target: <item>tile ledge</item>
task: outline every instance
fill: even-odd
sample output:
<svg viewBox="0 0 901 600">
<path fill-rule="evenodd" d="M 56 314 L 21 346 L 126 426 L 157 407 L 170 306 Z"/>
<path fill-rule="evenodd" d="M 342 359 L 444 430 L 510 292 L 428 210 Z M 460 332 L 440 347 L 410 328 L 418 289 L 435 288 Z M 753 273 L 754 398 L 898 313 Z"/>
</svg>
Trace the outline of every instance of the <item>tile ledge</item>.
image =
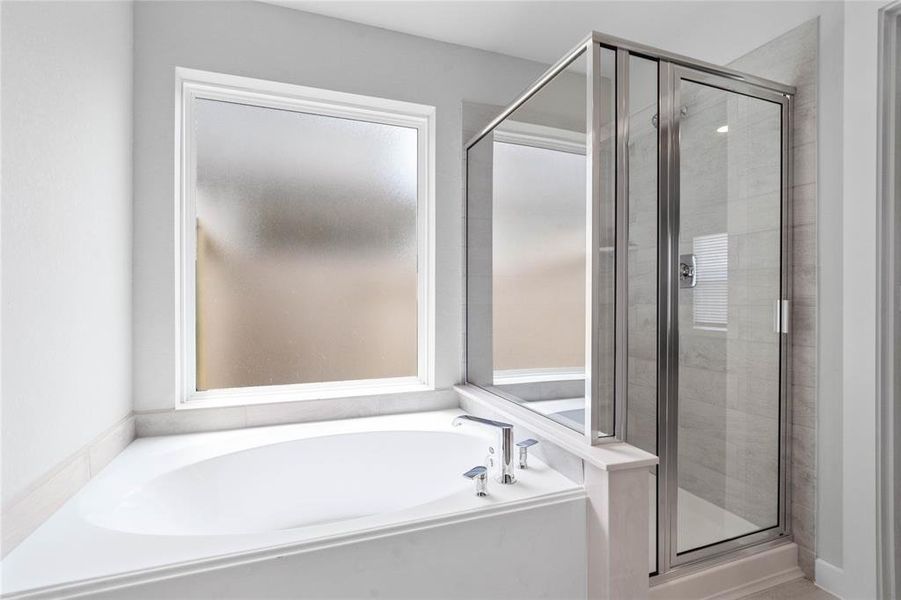
<svg viewBox="0 0 901 600">
<path fill-rule="evenodd" d="M 95 476 L 135 439 L 135 416 L 130 413 L 53 467 L 30 485 L 6 506 L 2 507 L 2 534 L 0 538 L 0 556 L 4 557 L 35 530 Z"/>
</svg>

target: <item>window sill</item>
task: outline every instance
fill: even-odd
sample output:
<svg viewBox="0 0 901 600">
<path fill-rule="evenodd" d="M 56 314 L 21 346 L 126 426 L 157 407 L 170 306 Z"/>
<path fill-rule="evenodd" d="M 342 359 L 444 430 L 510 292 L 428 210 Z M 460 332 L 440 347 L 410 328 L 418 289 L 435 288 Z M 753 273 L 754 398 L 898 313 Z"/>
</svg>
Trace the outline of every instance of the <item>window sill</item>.
<svg viewBox="0 0 901 600">
<path fill-rule="evenodd" d="M 185 410 L 297 402 L 372 396 L 413 392 L 421 392 L 435 390 L 434 386 L 426 384 L 416 377 L 400 377 L 395 378 L 318 383 L 222 389 L 186 393 L 176 406 L 176 410 Z"/>
<path fill-rule="evenodd" d="M 585 379 L 585 373 L 584 369 L 536 369 L 498 370 L 494 372 L 493 380 L 495 385 L 505 385 L 529 383 L 537 383 L 567 381 L 576 381 Z"/>
</svg>

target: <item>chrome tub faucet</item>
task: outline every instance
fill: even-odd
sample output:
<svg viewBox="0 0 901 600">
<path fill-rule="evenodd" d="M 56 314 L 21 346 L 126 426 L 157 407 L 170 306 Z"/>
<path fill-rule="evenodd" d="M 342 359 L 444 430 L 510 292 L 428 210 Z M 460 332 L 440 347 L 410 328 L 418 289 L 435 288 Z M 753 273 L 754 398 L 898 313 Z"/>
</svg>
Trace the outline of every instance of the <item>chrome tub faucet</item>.
<svg viewBox="0 0 901 600">
<path fill-rule="evenodd" d="M 459 426 L 468 421 L 472 423 L 493 428 L 497 431 L 498 435 L 499 469 L 499 473 L 497 477 L 497 481 L 502 484 L 511 484 L 515 483 L 513 452 L 513 425 L 508 423 L 486 419 L 469 415 L 461 415 L 453 419 L 452 426 Z"/>
</svg>

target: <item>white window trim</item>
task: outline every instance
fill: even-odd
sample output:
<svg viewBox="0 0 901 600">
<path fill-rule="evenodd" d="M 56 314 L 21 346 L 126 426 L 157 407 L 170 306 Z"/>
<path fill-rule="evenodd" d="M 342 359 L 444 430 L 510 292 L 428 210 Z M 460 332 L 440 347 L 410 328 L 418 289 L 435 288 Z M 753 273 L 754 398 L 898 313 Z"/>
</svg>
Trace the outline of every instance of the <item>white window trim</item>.
<svg viewBox="0 0 901 600">
<path fill-rule="evenodd" d="M 175 71 L 175 188 L 176 356 L 176 409 L 185 409 L 300 401 L 430 390 L 434 389 L 435 351 L 435 147 L 436 107 L 399 101 L 178 67 Z M 418 132 L 417 225 L 417 271 L 418 283 L 417 348 L 418 356 L 417 375 L 408 377 L 248 387 L 201 391 L 196 391 L 196 353 L 195 290 L 196 275 L 195 188 L 194 139 L 186 125 L 193 122 L 192 106 L 195 99 L 223 100 L 259 106 L 415 128 Z"/>
<path fill-rule="evenodd" d="M 586 134 L 559 128 L 540 125 L 524 122 L 507 120 L 493 131 L 493 142 L 513 144 L 582 155 L 586 154 L 587 141 Z"/>
<path fill-rule="evenodd" d="M 494 370 L 493 385 L 504 385 L 517 384 L 585 380 L 585 369 L 577 367 L 567 367 L 549 368 L 535 368 Z"/>
</svg>

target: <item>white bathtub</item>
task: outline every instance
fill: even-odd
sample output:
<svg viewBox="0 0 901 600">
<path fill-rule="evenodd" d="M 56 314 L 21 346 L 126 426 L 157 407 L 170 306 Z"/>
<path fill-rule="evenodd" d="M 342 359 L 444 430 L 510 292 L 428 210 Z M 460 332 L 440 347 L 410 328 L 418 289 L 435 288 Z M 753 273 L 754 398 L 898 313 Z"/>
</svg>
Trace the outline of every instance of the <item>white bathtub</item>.
<svg viewBox="0 0 901 600">
<path fill-rule="evenodd" d="M 483 461 L 494 435 L 470 424 L 454 429 L 449 423 L 459 410 L 143 439 L 137 440 L 2 562 L 4 597 L 59 597 L 78 595 L 115 598 L 300 597 L 585 597 L 585 499 L 583 489 L 533 458 L 514 486 L 490 482 L 488 498 L 475 497 L 472 484 L 460 474 Z"/>
</svg>

